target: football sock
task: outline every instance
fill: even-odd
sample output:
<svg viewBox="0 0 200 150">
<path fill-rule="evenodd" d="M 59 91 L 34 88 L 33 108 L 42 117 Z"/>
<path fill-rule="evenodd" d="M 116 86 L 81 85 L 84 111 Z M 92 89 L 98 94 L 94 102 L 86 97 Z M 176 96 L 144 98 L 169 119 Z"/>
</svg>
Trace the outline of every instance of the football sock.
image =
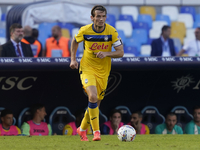
<svg viewBox="0 0 200 150">
<path fill-rule="evenodd" d="M 90 123 L 90 119 L 88 111 L 88 109 L 86 109 L 83 120 L 82 120 L 80 128 L 80 131 L 84 131 L 89 127 Z"/>
<path fill-rule="evenodd" d="M 88 107 L 90 119 L 90 122 L 92 126 L 93 131 L 99 131 L 99 109 L 97 105 L 97 103 L 93 103 L 89 102 Z"/>
</svg>

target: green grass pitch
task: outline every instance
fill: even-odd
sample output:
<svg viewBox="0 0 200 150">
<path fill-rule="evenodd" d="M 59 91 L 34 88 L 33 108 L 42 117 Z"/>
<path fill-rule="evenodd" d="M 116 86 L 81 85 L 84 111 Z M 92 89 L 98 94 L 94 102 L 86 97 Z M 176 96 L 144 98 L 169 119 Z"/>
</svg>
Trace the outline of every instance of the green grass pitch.
<svg viewBox="0 0 200 150">
<path fill-rule="evenodd" d="M 22 136 L 0 136 L 0 149 L 3 150 L 130 150 L 183 150 L 187 150 L 200 149 L 200 135 L 137 135 L 133 142 L 122 142 L 118 140 L 116 135 L 101 135 L 102 141 L 92 141 L 93 136 L 88 136 L 90 142 L 81 142 L 79 136 L 34 136 L 30 137 Z"/>
</svg>

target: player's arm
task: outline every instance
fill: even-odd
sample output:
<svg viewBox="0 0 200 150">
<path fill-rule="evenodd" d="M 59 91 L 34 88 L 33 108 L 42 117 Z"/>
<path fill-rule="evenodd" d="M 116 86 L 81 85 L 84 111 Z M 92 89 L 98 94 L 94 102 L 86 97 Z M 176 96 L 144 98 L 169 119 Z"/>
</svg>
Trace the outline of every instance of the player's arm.
<svg viewBox="0 0 200 150">
<path fill-rule="evenodd" d="M 178 56 L 182 56 L 186 51 L 183 49 L 180 51 L 179 52 L 177 55 Z"/>
<path fill-rule="evenodd" d="M 52 129 L 50 124 L 48 124 L 48 128 L 49 132 L 48 135 L 51 136 L 52 134 Z"/>
<path fill-rule="evenodd" d="M 71 60 L 70 67 L 73 69 L 78 69 L 78 64 L 76 60 L 76 54 L 78 47 L 78 42 L 76 42 L 75 38 L 73 38 L 71 44 Z"/>
</svg>

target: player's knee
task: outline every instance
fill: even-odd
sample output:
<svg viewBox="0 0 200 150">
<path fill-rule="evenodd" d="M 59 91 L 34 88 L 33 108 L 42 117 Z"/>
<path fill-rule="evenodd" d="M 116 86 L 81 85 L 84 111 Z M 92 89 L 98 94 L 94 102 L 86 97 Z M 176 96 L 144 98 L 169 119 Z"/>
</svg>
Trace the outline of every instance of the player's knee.
<svg viewBox="0 0 200 150">
<path fill-rule="evenodd" d="M 92 93 L 92 94 L 89 95 L 89 100 L 90 102 L 95 103 L 98 101 L 97 96 L 97 95 Z"/>
</svg>

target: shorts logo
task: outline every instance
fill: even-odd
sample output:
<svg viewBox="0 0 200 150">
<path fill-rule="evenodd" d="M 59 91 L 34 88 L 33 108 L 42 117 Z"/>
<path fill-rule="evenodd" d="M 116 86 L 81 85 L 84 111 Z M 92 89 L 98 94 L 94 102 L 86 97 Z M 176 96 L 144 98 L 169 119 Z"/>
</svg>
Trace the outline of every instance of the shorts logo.
<svg viewBox="0 0 200 150">
<path fill-rule="evenodd" d="M 87 84 L 88 83 L 88 79 L 85 79 L 85 83 Z"/>
</svg>

